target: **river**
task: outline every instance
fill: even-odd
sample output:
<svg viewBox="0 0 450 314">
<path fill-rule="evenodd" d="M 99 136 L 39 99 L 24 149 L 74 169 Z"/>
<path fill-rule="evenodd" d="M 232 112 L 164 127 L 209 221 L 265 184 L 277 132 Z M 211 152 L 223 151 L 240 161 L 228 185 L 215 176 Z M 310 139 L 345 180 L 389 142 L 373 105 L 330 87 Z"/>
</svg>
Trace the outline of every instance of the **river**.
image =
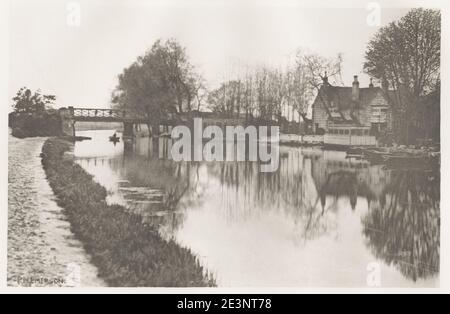
<svg viewBox="0 0 450 314">
<path fill-rule="evenodd" d="M 134 145 L 114 144 L 107 140 L 113 131 L 84 131 L 76 135 L 92 137 L 92 141 L 78 142 L 74 148 L 75 160 L 109 191 L 108 202 L 121 204 L 142 215 L 145 223 L 155 226 L 163 236 L 191 249 L 222 287 L 439 287 L 440 235 L 439 172 L 395 171 L 360 160 L 347 159 L 345 153 L 314 148 L 297 148 L 281 147 L 280 169 L 274 173 L 260 173 L 258 163 L 244 162 L 189 163 L 170 161 L 171 140 L 139 138 Z"/>
</svg>

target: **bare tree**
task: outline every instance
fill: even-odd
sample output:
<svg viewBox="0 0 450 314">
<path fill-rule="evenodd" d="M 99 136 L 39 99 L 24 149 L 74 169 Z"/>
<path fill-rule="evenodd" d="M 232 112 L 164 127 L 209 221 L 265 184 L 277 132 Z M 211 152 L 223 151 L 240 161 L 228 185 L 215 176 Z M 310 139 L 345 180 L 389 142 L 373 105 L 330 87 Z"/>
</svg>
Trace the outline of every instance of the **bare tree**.
<svg viewBox="0 0 450 314">
<path fill-rule="evenodd" d="M 326 75 L 331 82 L 337 84 L 342 82 L 341 78 L 342 58 L 339 54 L 336 59 L 328 59 L 312 54 L 305 54 L 298 52 L 295 64 L 287 67 L 287 69 L 273 68 L 265 66 L 256 67 L 246 71 L 244 75 L 239 78 L 222 83 L 219 88 L 209 93 L 208 101 L 213 111 L 231 115 L 245 113 L 247 120 L 252 117 L 267 121 L 275 120 L 280 123 L 285 119 L 289 121 L 295 120 L 296 113 L 304 122 L 309 122 L 308 115 L 310 106 L 326 80 Z"/>
<path fill-rule="evenodd" d="M 303 65 L 307 72 L 306 76 L 313 93 L 314 93 L 324 106 L 325 109 L 330 116 L 331 114 L 331 109 L 332 105 L 327 96 L 327 87 L 333 85 L 342 85 L 342 67 L 343 59 L 341 53 L 335 58 L 327 58 L 313 54 L 302 56 L 300 56 L 298 60 L 302 60 Z"/>
</svg>

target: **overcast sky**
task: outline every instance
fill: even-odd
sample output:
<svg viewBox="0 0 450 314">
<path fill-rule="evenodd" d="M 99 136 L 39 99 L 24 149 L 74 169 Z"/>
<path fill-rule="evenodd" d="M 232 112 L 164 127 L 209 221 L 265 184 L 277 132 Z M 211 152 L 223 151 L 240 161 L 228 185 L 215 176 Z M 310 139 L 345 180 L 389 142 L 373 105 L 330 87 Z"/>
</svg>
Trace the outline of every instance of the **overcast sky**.
<svg viewBox="0 0 450 314">
<path fill-rule="evenodd" d="M 351 85 L 353 75 L 361 75 L 361 86 L 368 86 L 368 79 L 362 72 L 366 44 L 378 28 L 367 24 L 367 2 L 361 0 L 359 8 L 307 8 L 291 2 L 287 5 L 270 5 L 268 1 L 258 5 L 244 5 L 245 1 L 236 2 L 232 1 L 187 1 L 182 2 L 172 1 L 152 1 L 80 0 L 81 14 L 81 23 L 79 27 L 67 25 L 68 11 L 67 4 L 74 1 L 54 0 L 38 1 L 13 0 L 11 6 L 10 22 L 11 26 L 10 60 L 11 68 L 10 93 L 14 94 L 22 85 L 56 95 L 58 99 L 58 106 L 107 107 L 119 73 L 152 46 L 158 38 L 176 38 L 186 47 L 190 58 L 207 80 L 210 87 L 214 87 L 240 65 L 266 64 L 275 66 L 285 64 L 298 48 L 304 48 L 328 57 L 344 53 L 344 82 Z M 383 8 L 381 12 L 381 24 L 385 25 L 407 13 L 407 8 Z"/>
</svg>

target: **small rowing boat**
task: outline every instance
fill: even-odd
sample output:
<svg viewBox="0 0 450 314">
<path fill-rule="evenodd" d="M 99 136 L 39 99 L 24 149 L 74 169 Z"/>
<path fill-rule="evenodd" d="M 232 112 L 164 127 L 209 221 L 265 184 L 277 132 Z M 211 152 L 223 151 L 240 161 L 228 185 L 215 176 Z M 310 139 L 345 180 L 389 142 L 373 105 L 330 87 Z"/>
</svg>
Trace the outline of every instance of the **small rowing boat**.
<svg viewBox="0 0 450 314">
<path fill-rule="evenodd" d="M 120 142 L 120 137 L 117 137 L 115 134 L 114 136 L 110 136 L 109 138 L 110 142 L 116 143 Z"/>
</svg>

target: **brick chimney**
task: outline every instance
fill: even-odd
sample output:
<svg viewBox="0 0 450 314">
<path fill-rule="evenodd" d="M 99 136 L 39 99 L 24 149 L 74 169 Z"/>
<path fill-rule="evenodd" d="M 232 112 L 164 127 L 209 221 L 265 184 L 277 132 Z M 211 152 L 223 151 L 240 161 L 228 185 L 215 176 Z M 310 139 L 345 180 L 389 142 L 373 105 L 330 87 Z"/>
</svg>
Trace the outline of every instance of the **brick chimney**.
<svg viewBox="0 0 450 314">
<path fill-rule="evenodd" d="M 360 98 L 359 83 L 358 78 L 359 77 L 355 75 L 354 78 L 354 80 L 352 88 L 352 99 L 354 102 L 358 102 Z"/>
<path fill-rule="evenodd" d="M 369 88 L 374 88 L 373 78 L 370 78 L 370 83 Z"/>
<path fill-rule="evenodd" d="M 329 84 L 329 82 L 327 73 L 326 71 L 323 77 L 322 76 L 323 84 L 324 86 L 328 86 Z"/>
</svg>

